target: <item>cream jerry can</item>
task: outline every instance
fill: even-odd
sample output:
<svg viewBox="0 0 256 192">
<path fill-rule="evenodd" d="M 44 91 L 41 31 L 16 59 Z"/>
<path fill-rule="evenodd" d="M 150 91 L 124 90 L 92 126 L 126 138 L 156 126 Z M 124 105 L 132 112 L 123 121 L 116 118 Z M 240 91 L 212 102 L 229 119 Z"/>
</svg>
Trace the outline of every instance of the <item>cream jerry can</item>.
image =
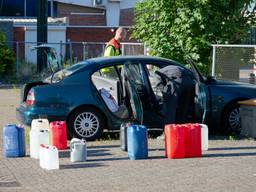
<svg viewBox="0 0 256 192">
<path fill-rule="evenodd" d="M 81 140 L 76 138 L 73 138 L 70 143 L 70 158 L 71 162 L 79 162 L 86 161 L 87 155 L 86 142 L 85 140 Z"/>
</svg>

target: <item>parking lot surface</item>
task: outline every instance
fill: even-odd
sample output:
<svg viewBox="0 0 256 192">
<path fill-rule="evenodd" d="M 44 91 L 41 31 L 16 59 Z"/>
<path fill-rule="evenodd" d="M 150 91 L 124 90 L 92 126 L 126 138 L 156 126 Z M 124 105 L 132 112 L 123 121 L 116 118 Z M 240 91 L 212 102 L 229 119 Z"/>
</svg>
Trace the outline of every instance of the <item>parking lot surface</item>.
<svg viewBox="0 0 256 192">
<path fill-rule="evenodd" d="M 22 158 L 4 158 L 2 154 L 3 147 L 2 143 L 3 139 L 2 130 L 5 124 L 18 123 L 15 116 L 15 108 L 19 102 L 19 89 L 1 89 L 0 91 L 0 125 L 1 129 L 0 136 L 0 192 L 11 191 L 22 191 L 26 192 L 45 191 L 49 192 L 56 191 L 68 192 L 71 191 L 141 191 L 208 191 L 233 191 L 245 192 L 256 191 L 256 142 L 253 140 L 226 140 L 222 139 L 209 141 L 209 150 L 203 153 L 203 158 L 171 159 L 164 158 L 164 141 L 157 139 L 149 139 L 149 158 L 145 160 L 129 160 L 127 154 L 119 149 L 120 144 L 119 140 L 87 142 L 88 157 L 86 162 L 78 163 L 72 163 L 69 158 L 69 150 L 60 151 L 60 170 L 48 171 L 40 168 L 39 161 L 29 157 L 29 149 L 27 144 L 27 156 Z"/>
</svg>

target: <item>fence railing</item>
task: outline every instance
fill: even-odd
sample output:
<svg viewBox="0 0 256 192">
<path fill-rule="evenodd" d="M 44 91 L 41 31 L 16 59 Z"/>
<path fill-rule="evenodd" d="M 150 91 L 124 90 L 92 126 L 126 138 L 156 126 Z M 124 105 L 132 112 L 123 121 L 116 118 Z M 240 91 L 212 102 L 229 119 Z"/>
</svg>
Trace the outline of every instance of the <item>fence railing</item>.
<svg viewBox="0 0 256 192">
<path fill-rule="evenodd" d="M 70 42 L 47 43 L 55 48 L 60 62 L 62 66 L 71 65 L 80 61 L 86 60 L 86 59 L 90 58 L 103 56 L 106 43 L 104 42 L 74 42 L 68 41 Z M 12 49 L 15 55 L 16 59 L 16 74 L 19 76 L 27 76 L 35 70 L 36 66 L 37 58 L 37 54 L 35 50 L 33 50 L 33 46 L 37 46 L 37 42 L 32 42 L 10 41 L 12 42 L 7 42 L 8 46 Z M 147 52 L 145 46 L 141 43 L 132 43 L 121 43 L 121 49 L 123 55 L 143 55 Z"/>
<path fill-rule="evenodd" d="M 215 78 L 222 79 L 240 81 L 244 82 L 255 83 L 256 67 L 256 45 L 212 45 L 213 49 L 212 59 L 211 74 L 211 75 L 217 77 Z"/>
</svg>

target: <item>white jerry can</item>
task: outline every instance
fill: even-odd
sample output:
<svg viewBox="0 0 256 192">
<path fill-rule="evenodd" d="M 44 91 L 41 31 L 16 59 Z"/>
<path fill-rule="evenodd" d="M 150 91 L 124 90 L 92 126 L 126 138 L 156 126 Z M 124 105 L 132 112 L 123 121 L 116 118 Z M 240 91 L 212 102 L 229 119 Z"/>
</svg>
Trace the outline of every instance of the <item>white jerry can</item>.
<svg viewBox="0 0 256 192">
<path fill-rule="evenodd" d="M 48 130 L 32 129 L 30 131 L 30 157 L 32 158 L 39 159 L 39 153 L 40 145 L 42 144 L 49 145 L 49 132 Z"/>
<path fill-rule="evenodd" d="M 86 161 L 87 155 L 86 142 L 85 140 L 81 140 L 76 138 L 73 138 L 70 143 L 70 158 L 71 162 L 77 162 Z"/>
<path fill-rule="evenodd" d="M 49 130 L 49 123 L 48 119 L 33 119 L 31 125 L 31 129 L 48 130 Z"/>
<path fill-rule="evenodd" d="M 201 136 L 202 150 L 204 151 L 208 150 L 208 126 L 205 124 L 200 124 L 201 130 Z"/>
<path fill-rule="evenodd" d="M 59 160 L 58 149 L 54 146 L 49 145 L 45 145 L 41 144 L 40 147 L 40 167 L 41 167 L 48 170 L 59 169 Z"/>
<path fill-rule="evenodd" d="M 30 153 L 30 157 L 32 158 L 39 159 L 39 148 L 41 144 L 49 145 L 49 131 L 47 130 L 31 129 L 29 133 L 29 137 Z"/>
</svg>

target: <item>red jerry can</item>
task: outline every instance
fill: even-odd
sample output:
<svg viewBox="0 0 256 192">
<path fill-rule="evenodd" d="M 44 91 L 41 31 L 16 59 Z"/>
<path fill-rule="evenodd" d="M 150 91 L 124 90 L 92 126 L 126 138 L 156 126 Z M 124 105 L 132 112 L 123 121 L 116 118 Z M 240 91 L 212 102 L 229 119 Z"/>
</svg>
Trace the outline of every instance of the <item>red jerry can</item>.
<svg viewBox="0 0 256 192">
<path fill-rule="evenodd" d="M 185 128 L 185 157 L 200 157 L 202 156 L 201 139 L 201 129 L 200 124 L 184 124 Z"/>
<path fill-rule="evenodd" d="M 165 154 L 167 158 L 184 158 L 185 156 L 185 127 L 182 125 L 168 124 L 170 125 L 165 125 Z"/>
<path fill-rule="evenodd" d="M 67 148 L 67 139 L 66 126 L 66 122 L 64 121 L 55 121 L 50 123 L 50 139 L 51 145 L 56 146 L 58 150 L 63 150 Z"/>
</svg>

